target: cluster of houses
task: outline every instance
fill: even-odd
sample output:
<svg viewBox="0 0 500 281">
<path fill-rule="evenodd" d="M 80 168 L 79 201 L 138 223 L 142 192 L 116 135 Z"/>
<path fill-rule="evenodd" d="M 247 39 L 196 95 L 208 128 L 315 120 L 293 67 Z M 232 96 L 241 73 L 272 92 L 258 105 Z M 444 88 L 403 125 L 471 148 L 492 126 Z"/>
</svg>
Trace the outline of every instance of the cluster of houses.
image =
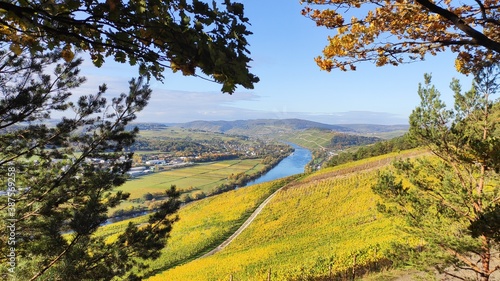
<svg viewBox="0 0 500 281">
<path fill-rule="evenodd" d="M 152 170 L 145 166 L 140 166 L 138 167 L 134 167 L 130 169 L 127 173 L 131 178 L 134 178 L 139 176 L 146 175 L 152 172 Z"/>
<path fill-rule="evenodd" d="M 161 170 L 183 167 L 193 165 L 193 163 L 188 161 L 186 157 L 179 157 L 173 159 L 169 161 L 163 160 L 149 160 L 143 163 L 145 166 L 139 166 L 131 168 L 127 173 L 131 178 L 149 174 Z M 108 161 L 100 158 L 87 158 L 84 162 L 101 166 L 105 166 L 110 163 L 108 159 Z M 29 188 L 20 188 L 15 191 L 10 193 L 16 193 L 29 190 Z M 7 194 L 9 193 L 5 190 L 0 190 L 0 197 L 9 195 Z M 70 167 L 69 163 L 61 168 L 62 171 L 66 171 Z M 63 161 L 63 159 L 52 159 L 52 163 L 57 163 Z M 121 157 L 120 160 L 125 160 L 125 157 Z M 38 159 L 33 162 L 38 162 Z M 73 158 L 71 162 L 75 161 Z"/>
<path fill-rule="evenodd" d="M 144 166 L 137 166 L 130 169 L 127 173 L 132 179 L 136 177 L 145 175 L 162 170 L 169 168 L 178 168 L 194 164 L 190 162 L 185 162 L 183 159 L 177 158 L 168 162 L 164 160 L 149 160 L 144 162 Z"/>
</svg>

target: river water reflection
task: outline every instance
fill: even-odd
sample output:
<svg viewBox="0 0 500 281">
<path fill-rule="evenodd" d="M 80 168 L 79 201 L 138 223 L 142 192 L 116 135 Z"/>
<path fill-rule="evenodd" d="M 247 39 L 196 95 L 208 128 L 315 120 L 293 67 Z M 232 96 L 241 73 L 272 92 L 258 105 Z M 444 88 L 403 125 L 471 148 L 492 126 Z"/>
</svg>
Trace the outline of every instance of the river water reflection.
<svg viewBox="0 0 500 281">
<path fill-rule="evenodd" d="M 266 182 L 285 177 L 301 173 L 303 173 L 306 165 L 312 160 L 312 155 L 310 151 L 306 149 L 296 145 L 292 143 L 286 143 L 291 146 L 296 150 L 293 153 L 284 159 L 276 166 L 265 174 L 259 178 L 253 181 L 247 183 L 245 186 L 249 186 L 255 184 Z"/>
<path fill-rule="evenodd" d="M 249 186 L 255 184 L 266 182 L 285 177 L 297 174 L 303 173 L 306 165 L 312 160 L 312 155 L 310 151 L 306 149 L 296 145 L 292 143 L 286 143 L 291 146 L 296 150 L 293 153 L 284 159 L 277 165 L 265 174 L 253 181 L 247 183 L 245 186 Z M 124 216 L 112 218 L 109 219 L 104 223 L 102 225 L 108 224 L 126 219 L 149 213 L 149 211 L 145 211 L 137 213 L 128 216 Z"/>
</svg>

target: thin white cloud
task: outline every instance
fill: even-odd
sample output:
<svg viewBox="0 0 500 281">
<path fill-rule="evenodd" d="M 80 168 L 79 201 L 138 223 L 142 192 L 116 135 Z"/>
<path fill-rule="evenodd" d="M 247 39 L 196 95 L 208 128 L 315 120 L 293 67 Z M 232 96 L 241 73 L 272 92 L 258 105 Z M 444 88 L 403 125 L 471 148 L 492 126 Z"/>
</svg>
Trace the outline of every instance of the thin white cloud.
<svg viewBox="0 0 500 281">
<path fill-rule="evenodd" d="M 355 111 L 339 112 L 303 112 L 289 111 L 286 105 L 281 107 L 274 107 L 270 109 L 259 109 L 258 104 L 266 103 L 266 97 L 249 92 L 237 92 L 232 95 L 224 94 L 217 91 L 185 91 L 167 90 L 162 83 L 155 83 L 151 85 L 153 92 L 151 99 L 148 105 L 138 116 L 137 122 L 179 123 L 197 120 L 205 120 L 209 121 L 220 120 L 277 119 L 298 118 L 330 124 L 351 124 L 355 123 L 384 124 L 407 124 L 407 117 L 383 112 Z M 109 86 L 105 97 L 111 98 L 128 91 L 128 82 L 134 73 L 114 71 L 120 69 L 116 67 L 108 70 L 100 69 L 99 73 L 85 74 L 87 82 L 74 91 L 74 98 L 84 94 L 93 94 L 97 92 L 99 85 L 105 83 Z M 52 116 L 57 119 L 62 116 Z M 270 108 L 263 105 L 262 108 Z"/>
<path fill-rule="evenodd" d="M 176 123 L 187 122 L 197 120 L 205 120 L 209 121 L 220 120 L 271 119 L 277 119 L 298 118 L 330 124 L 351 124 L 355 123 L 384 124 L 407 124 L 407 118 L 393 114 L 380 112 L 357 111 L 345 112 L 333 112 L 329 113 L 319 112 L 293 112 L 287 111 L 286 107 L 269 111 L 263 110 L 248 109 L 236 106 L 241 101 L 260 101 L 260 97 L 248 92 L 237 93 L 230 95 L 212 92 L 196 92 L 159 90 L 154 92 L 150 102 L 144 111 L 138 114 L 138 122 Z"/>
<path fill-rule="evenodd" d="M 246 101 L 257 100 L 258 97 L 250 93 L 236 93 L 232 95 L 212 92 L 199 92 L 173 91 L 153 89 L 153 95 L 147 107 L 138 115 L 141 122 L 162 122 L 166 123 L 177 122 L 183 122 L 197 120 L 229 120 L 255 118 L 259 112 L 245 109 L 230 106 L 237 101 Z"/>
</svg>

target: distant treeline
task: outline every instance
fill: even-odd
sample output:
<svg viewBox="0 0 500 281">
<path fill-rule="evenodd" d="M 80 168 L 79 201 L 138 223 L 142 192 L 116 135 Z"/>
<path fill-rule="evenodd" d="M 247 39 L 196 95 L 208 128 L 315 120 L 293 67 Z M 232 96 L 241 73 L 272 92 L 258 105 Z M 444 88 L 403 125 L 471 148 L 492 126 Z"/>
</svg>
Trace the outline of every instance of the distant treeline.
<svg viewBox="0 0 500 281">
<path fill-rule="evenodd" d="M 378 142 L 374 144 L 361 147 L 353 152 L 343 152 L 330 158 L 324 166 L 327 167 L 331 167 L 339 165 L 345 163 L 371 157 L 413 148 L 419 146 L 410 139 L 406 133 L 405 135 L 398 137 L 394 138 L 390 140 Z"/>
<path fill-rule="evenodd" d="M 249 182 L 257 179 L 262 176 L 280 163 L 280 161 L 290 155 L 294 150 L 292 147 L 288 146 L 286 147 L 288 148 L 277 151 L 272 155 L 270 155 L 263 159 L 261 163 L 265 165 L 261 170 L 257 172 L 250 175 L 244 172 L 228 176 L 229 182 L 221 184 L 212 191 L 207 194 L 203 193 L 198 193 L 195 198 L 192 197 L 188 194 L 184 195 L 181 200 L 186 203 L 199 199 L 223 193 L 234 189 L 238 187 L 243 187 Z"/>
<path fill-rule="evenodd" d="M 139 138 L 134 144 L 127 148 L 130 151 L 158 151 L 173 157 L 192 157 L 188 160 L 195 162 L 201 162 L 227 160 L 239 158 L 243 159 L 248 158 L 259 158 L 278 154 L 282 151 L 286 151 L 288 146 L 280 143 L 271 143 L 256 139 L 250 140 L 246 137 L 242 136 L 231 136 L 235 139 L 228 140 L 224 140 L 220 138 L 202 139 L 193 139 L 189 137 L 183 138 Z"/>
<path fill-rule="evenodd" d="M 381 139 L 377 137 L 367 137 L 358 135 L 346 134 L 335 134 L 337 135 L 333 136 L 330 142 L 330 147 L 338 149 L 341 149 L 352 146 L 357 146 L 366 145 L 374 143 L 381 141 Z"/>
<path fill-rule="evenodd" d="M 207 151 L 212 148 L 205 144 L 198 142 L 190 140 L 182 139 L 156 139 L 154 138 L 150 139 L 143 138 L 136 140 L 134 144 L 127 148 L 132 151 L 141 150 L 156 150 L 164 152 L 178 151 L 182 151 L 188 154 L 202 153 Z"/>
<path fill-rule="evenodd" d="M 231 160 L 240 158 L 244 158 L 240 156 L 242 155 L 236 154 L 232 154 L 210 153 L 206 153 L 204 154 L 199 156 L 195 158 L 188 158 L 189 161 L 194 162 L 199 162 L 197 163 L 204 162 L 209 162 L 216 161 Z"/>
</svg>

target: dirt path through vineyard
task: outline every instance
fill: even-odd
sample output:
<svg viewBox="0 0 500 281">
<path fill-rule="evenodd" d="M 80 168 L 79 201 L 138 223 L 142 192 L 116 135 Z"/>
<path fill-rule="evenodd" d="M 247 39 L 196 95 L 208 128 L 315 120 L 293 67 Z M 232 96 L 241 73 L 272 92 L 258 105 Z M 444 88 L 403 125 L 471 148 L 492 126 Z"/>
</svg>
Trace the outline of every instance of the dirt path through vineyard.
<svg viewBox="0 0 500 281">
<path fill-rule="evenodd" d="M 259 206 L 251 215 L 231 236 L 218 246 L 214 249 L 202 256 L 201 258 L 210 256 L 220 251 L 228 245 L 242 232 L 247 228 L 260 213 L 264 208 L 272 199 L 275 195 L 287 185 L 284 185 L 284 186 L 280 188 L 273 193 L 260 204 Z"/>
<path fill-rule="evenodd" d="M 214 249 L 199 258 L 211 256 L 225 248 L 228 245 L 251 224 L 254 220 L 268 204 L 274 197 L 277 193 L 284 189 L 293 187 L 299 184 L 303 184 L 311 180 L 319 180 L 327 178 L 346 176 L 346 175 L 380 168 L 389 164 L 393 161 L 397 159 L 406 158 L 410 158 L 429 153 L 427 152 L 417 151 L 419 152 L 413 152 L 407 153 L 394 157 L 389 158 L 371 163 L 363 164 L 354 168 L 349 168 L 336 171 L 332 171 L 331 173 L 322 174 L 318 176 L 314 176 L 303 182 L 298 183 L 294 182 L 287 184 L 277 190 L 273 193 L 259 205 L 259 206 L 243 224 L 229 237 L 222 243 Z"/>
</svg>

